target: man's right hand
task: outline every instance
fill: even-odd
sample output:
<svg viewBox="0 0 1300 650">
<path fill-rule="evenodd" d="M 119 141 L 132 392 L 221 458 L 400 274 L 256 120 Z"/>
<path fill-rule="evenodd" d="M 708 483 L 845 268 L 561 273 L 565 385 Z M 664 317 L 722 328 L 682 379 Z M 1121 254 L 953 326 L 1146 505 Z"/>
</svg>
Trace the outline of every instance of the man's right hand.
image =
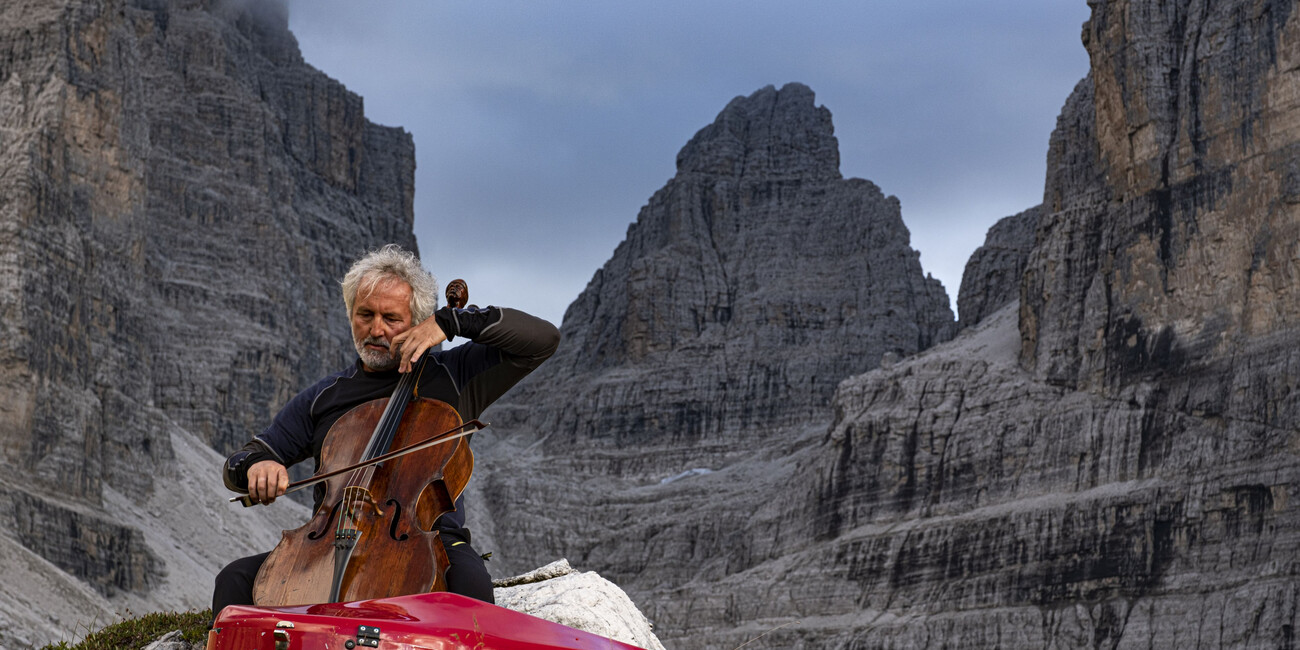
<svg viewBox="0 0 1300 650">
<path fill-rule="evenodd" d="M 284 494 L 289 484 L 289 477 L 285 466 L 274 460 L 263 460 L 252 465 L 247 471 L 249 496 L 255 503 L 270 504 L 278 497 Z"/>
</svg>

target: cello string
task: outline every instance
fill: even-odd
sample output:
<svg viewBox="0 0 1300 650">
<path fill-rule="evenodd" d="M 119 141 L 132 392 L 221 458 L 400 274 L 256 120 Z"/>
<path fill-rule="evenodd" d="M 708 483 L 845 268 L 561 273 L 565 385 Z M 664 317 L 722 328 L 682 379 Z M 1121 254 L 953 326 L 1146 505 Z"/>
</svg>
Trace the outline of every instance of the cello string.
<svg viewBox="0 0 1300 650">
<path fill-rule="evenodd" d="M 361 459 L 368 460 L 388 451 L 400 426 L 401 417 L 412 398 L 418 391 L 418 378 L 426 367 L 427 355 L 418 360 L 415 372 L 407 373 L 401 377 Z M 339 518 L 336 535 L 355 529 L 355 518 L 367 501 L 371 499 L 366 488 L 374 478 L 375 466 L 370 466 L 353 472 L 345 484 L 343 503 L 343 516 Z"/>
<path fill-rule="evenodd" d="M 413 371 L 402 376 L 390 399 L 389 407 L 392 411 L 394 417 L 384 417 L 377 428 L 377 436 L 372 440 L 374 448 L 367 451 L 373 452 L 367 455 L 367 459 L 386 453 L 391 447 L 393 441 L 396 437 L 401 421 L 401 415 L 414 397 L 418 396 L 419 378 L 426 366 L 428 357 L 426 352 L 417 362 Z M 385 416 L 390 415 L 386 409 Z"/>
<path fill-rule="evenodd" d="M 416 372 L 407 373 L 402 376 L 390 397 L 386 407 L 363 454 L 363 460 L 375 457 L 385 452 L 394 437 L 397 426 L 400 422 L 401 416 L 409 402 L 409 395 L 412 383 L 416 381 L 412 375 L 422 372 L 427 357 L 422 357 L 417 363 Z"/>
<path fill-rule="evenodd" d="M 400 425 L 401 415 L 409 404 L 412 387 L 416 381 L 416 375 L 423 370 L 425 359 L 421 358 L 417 363 L 416 372 L 407 373 L 401 377 L 394 391 L 390 397 L 389 407 L 392 411 L 392 417 L 386 417 L 382 419 L 379 425 L 373 451 L 369 458 L 385 453 L 389 448 Z"/>
</svg>

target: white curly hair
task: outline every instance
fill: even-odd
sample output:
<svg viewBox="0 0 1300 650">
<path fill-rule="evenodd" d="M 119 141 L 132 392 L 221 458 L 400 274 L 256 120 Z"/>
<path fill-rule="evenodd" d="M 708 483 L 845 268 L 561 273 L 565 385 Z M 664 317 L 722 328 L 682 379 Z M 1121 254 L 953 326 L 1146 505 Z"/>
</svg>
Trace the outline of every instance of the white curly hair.
<svg viewBox="0 0 1300 650">
<path fill-rule="evenodd" d="M 418 257 L 414 253 L 405 250 L 396 244 L 388 244 L 377 250 L 373 250 L 353 263 L 341 283 L 343 295 L 349 318 L 358 295 L 368 295 L 380 283 L 389 279 L 399 279 L 411 287 L 410 307 L 413 324 L 417 324 L 431 316 L 437 306 L 438 283 L 435 277 L 423 268 Z"/>
</svg>

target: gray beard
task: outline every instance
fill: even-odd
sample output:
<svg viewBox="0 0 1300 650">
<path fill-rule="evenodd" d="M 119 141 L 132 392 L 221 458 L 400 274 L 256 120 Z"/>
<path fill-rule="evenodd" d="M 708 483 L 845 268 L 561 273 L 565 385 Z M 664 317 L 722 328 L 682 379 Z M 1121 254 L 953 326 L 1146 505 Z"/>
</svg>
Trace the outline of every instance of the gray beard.
<svg viewBox="0 0 1300 650">
<path fill-rule="evenodd" d="M 368 338 L 358 341 L 354 340 L 354 346 L 364 365 L 372 371 L 385 371 L 394 369 L 399 366 L 399 361 L 388 351 L 378 351 L 368 349 L 364 346 L 368 343 L 381 343 L 383 342 Z"/>
</svg>

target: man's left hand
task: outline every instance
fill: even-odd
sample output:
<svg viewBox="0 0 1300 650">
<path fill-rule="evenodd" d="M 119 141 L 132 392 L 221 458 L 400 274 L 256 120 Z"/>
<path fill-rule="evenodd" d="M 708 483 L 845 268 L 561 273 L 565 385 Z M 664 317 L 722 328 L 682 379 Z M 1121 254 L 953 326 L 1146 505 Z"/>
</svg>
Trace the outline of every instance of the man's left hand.
<svg viewBox="0 0 1300 650">
<path fill-rule="evenodd" d="M 428 351 L 447 339 L 446 335 L 438 325 L 435 318 L 431 316 L 415 326 L 393 337 L 390 342 L 390 346 L 399 359 L 399 372 L 404 373 L 410 372 L 414 359 L 418 359 Z"/>
</svg>

